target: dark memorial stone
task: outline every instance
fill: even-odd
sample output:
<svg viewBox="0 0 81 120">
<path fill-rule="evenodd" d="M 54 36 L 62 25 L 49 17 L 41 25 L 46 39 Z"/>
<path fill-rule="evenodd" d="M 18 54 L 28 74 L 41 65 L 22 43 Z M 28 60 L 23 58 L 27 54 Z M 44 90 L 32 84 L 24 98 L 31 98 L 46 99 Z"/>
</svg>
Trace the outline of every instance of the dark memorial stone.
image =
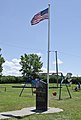
<svg viewBox="0 0 81 120">
<path fill-rule="evenodd" d="M 47 83 L 44 82 L 40 80 L 40 81 L 37 82 L 36 87 L 36 110 L 41 111 L 47 111 L 47 99 L 48 87 Z"/>
</svg>

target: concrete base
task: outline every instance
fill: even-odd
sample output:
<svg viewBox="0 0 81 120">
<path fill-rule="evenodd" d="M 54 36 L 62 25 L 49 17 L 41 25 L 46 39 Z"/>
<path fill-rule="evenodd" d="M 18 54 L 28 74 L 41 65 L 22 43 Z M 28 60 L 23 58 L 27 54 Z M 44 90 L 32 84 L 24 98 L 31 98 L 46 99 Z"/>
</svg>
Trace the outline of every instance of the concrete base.
<svg viewBox="0 0 81 120">
<path fill-rule="evenodd" d="M 62 112 L 63 110 L 59 108 L 54 108 L 48 107 L 50 108 L 46 111 L 36 111 L 36 108 L 34 107 L 30 107 L 28 108 L 24 108 L 20 110 L 14 111 L 4 112 L 0 113 L 0 119 L 4 119 L 13 117 L 14 118 L 18 118 L 18 119 L 23 117 L 26 116 L 34 114 L 46 114 L 51 113 Z"/>
</svg>

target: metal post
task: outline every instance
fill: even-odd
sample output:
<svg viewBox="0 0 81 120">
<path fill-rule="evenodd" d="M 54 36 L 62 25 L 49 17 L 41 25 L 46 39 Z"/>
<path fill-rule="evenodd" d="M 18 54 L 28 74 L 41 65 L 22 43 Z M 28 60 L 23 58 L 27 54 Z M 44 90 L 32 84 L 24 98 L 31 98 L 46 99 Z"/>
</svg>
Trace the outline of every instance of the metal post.
<svg viewBox="0 0 81 120">
<path fill-rule="evenodd" d="M 58 86 L 58 62 L 57 55 L 57 51 L 55 51 L 56 59 L 56 68 L 57 80 L 57 88 Z"/>
<path fill-rule="evenodd" d="M 49 106 L 49 59 L 50 47 L 50 4 L 48 4 L 48 55 L 47 68 L 47 77 L 48 89 L 48 108 Z"/>
</svg>

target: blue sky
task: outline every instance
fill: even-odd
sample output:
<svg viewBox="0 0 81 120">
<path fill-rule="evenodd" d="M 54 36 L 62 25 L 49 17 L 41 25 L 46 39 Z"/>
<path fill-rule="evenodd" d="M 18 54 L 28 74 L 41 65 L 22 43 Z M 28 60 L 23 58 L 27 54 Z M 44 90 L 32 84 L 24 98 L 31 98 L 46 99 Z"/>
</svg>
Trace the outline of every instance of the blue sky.
<svg viewBox="0 0 81 120">
<path fill-rule="evenodd" d="M 40 55 L 41 55 L 43 63 L 43 69 L 46 70 L 47 68 L 47 55 L 48 35 L 48 20 L 44 20 L 39 23 L 39 24 L 32 26 L 31 26 L 30 22 L 32 18 L 35 14 L 48 7 L 48 0 L 33 0 L 35 1 L 29 0 L 0 0 L 0 48 L 2 48 L 2 52 L 1 52 L 6 61 L 3 67 L 4 69 L 3 74 L 8 75 L 20 75 L 19 71 L 20 67 L 18 63 L 21 56 L 22 55 L 24 55 L 24 53 L 30 54 L 31 53 L 36 53 Z M 55 71 L 55 63 L 54 65 L 55 57 L 55 52 L 53 51 L 57 51 L 58 55 L 59 63 L 59 71 L 63 71 L 61 72 L 66 73 L 70 72 L 74 74 L 72 75 L 81 75 L 81 0 L 50 0 L 50 20 L 51 24 L 50 29 L 51 29 L 50 40 L 50 51 L 51 49 L 50 58 L 50 71 Z"/>
</svg>

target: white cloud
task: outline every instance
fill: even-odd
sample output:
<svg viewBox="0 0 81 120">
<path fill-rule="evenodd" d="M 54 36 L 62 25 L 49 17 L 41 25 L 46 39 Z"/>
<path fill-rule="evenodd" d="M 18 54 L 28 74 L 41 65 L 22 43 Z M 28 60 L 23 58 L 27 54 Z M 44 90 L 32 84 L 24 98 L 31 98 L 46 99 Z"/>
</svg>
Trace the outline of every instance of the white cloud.
<svg viewBox="0 0 81 120">
<path fill-rule="evenodd" d="M 43 71 L 39 73 L 47 73 L 47 69 L 43 67 L 42 68 L 41 70 Z M 50 75 L 52 73 L 56 73 L 56 71 L 54 70 L 49 70 Z M 62 71 L 58 71 L 61 73 L 61 72 L 64 73 Z"/>
<path fill-rule="evenodd" d="M 42 56 L 42 54 L 40 52 L 35 54 L 39 55 L 37 56 Z"/>
<path fill-rule="evenodd" d="M 21 76 L 22 75 L 21 72 L 18 71 L 21 69 L 21 65 L 19 64 L 20 60 L 20 59 L 15 58 L 10 61 L 6 60 L 4 64 L 3 65 L 3 70 L 2 74 L 6 76 L 9 75 L 17 76 Z M 39 56 L 43 55 L 39 52 L 40 53 L 34 53 L 37 54 Z"/>
<path fill-rule="evenodd" d="M 3 65 L 3 73 L 2 71 L 3 75 L 7 76 L 7 75 L 20 76 L 21 76 L 21 72 L 18 71 L 21 69 L 21 65 L 19 63 L 20 59 L 15 59 L 17 58 L 13 59 L 10 61 L 6 60 L 4 64 Z"/>
<path fill-rule="evenodd" d="M 59 59 L 57 60 L 58 64 L 64 64 L 62 63 L 64 62 Z M 56 64 L 56 61 L 54 61 L 53 64 Z"/>
<path fill-rule="evenodd" d="M 47 72 L 47 69 L 43 67 L 41 68 L 42 72 Z"/>
<path fill-rule="evenodd" d="M 18 71 L 21 69 L 21 65 L 19 64 L 20 60 L 21 59 L 17 59 L 15 58 L 10 61 L 6 60 L 4 64 L 3 65 L 3 73 L 2 71 L 3 75 L 7 76 L 7 75 L 20 76 L 22 75 L 21 72 Z M 47 72 L 47 68 L 42 67 L 42 71 L 46 73 Z M 63 63 L 59 58 L 58 60 L 58 64 L 62 64 Z M 56 71 L 50 70 L 48 71 L 51 73 L 55 72 Z M 40 56 L 41 56 L 41 53 L 36 53 Z M 56 62 L 52 63 L 55 64 L 55 63 Z"/>
</svg>

